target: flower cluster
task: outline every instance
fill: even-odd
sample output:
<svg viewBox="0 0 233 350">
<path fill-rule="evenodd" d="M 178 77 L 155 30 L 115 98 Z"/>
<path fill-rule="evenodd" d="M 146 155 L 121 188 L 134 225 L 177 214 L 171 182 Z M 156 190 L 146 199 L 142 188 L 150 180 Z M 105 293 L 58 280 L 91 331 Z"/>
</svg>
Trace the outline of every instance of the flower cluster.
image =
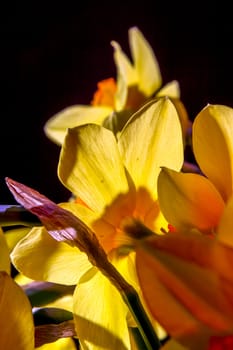
<svg viewBox="0 0 233 350">
<path fill-rule="evenodd" d="M 6 178 L 6 183 L 19 206 L 5 207 L 1 214 L 0 251 L 0 311 L 5 315 L 1 322 L 0 348 L 29 350 L 33 349 L 132 350 L 220 350 L 233 348 L 233 226 L 233 109 L 227 106 L 207 104 L 191 122 L 181 98 L 179 84 L 176 80 L 163 85 L 159 65 L 151 47 L 137 26 L 129 29 L 130 59 L 116 41 L 112 42 L 116 67 L 116 78 L 107 78 L 97 84 L 98 89 L 90 100 L 90 105 L 76 105 L 68 107 L 50 118 L 44 128 L 46 135 L 61 148 L 58 163 L 58 178 L 70 193 L 70 197 L 59 205 L 35 190 L 10 178 Z M 191 151 L 192 161 L 186 157 L 186 147 Z"/>
</svg>

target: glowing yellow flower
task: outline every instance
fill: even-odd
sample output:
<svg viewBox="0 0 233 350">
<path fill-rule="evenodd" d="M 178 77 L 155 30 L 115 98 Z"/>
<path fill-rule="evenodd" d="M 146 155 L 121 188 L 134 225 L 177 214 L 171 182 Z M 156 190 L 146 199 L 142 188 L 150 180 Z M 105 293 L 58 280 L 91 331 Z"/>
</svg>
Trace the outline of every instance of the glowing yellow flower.
<svg viewBox="0 0 233 350">
<path fill-rule="evenodd" d="M 164 168 L 159 176 L 158 185 L 158 191 L 160 203 L 163 212 L 168 221 L 180 231 L 185 231 L 194 229 L 206 234 L 215 235 L 218 231 L 218 225 L 223 214 L 224 209 L 227 202 L 232 197 L 233 181 L 233 141 L 232 137 L 233 129 L 233 109 L 229 107 L 220 105 L 207 105 L 196 117 L 193 124 L 193 149 L 196 160 L 202 172 L 206 176 L 195 174 L 181 173 Z M 225 233 L 225 242 L 227 243 L 228 237 Z M 229 230 L 228 235 L 232 235 Z"/>
<path fill-rule="evenodd" d="M 155 97 L 168 96 L 174 98 L 174 102 L 179 112 L 184 133 L 189 126 L 187 114 L 183 105 L 179 100 L 180 96 L 180 91 L 178 81 L 173 81 L 167 84 L 161 89 L 162 85 L 162 79 L 158 63 L 152 49 L 140 30 L 136 27 L 129 28 L 129 43 L 133 64 L 122 50 L 119 44 L 115 41 L 111 42 L 114 49 L 114 56 L 117 72 L 117 79 L 109 78 L 98 83 L 98 89 L 94 94 L 93 98 L 90 105 L 76 105 L 70 106 L 59 112 L 47 121 L 44 128 L 46 134 L 51 140 L 59 145 L 63 143 L 67 129 L 88 123 L 104 124 L 112 129 L 117 133 L 133 113 L 144 103 L 150 98 Z"/>
<path fill-rule="evenodd" d="M 230 342 L 233 334 L 233 309 L 232 305 L 233 291 L 233 274 L 232 270 L 233 256 L 233 162 L 233 108 L 221 105 L 207 105 L 197 116 L 193 124 L 193 147 L 196 159 L 204 175 L 180 173 L 174 170 L 164 168 L 158 178 L 158 195 L 160 206 L 166 218 L 175 228 L 177 232 L 153 238 L 138 245 L 136 252 L 136 263 L 141 287 L 149 309 L 168 333 L 190 349 L 194 350 L 207 350 L 224 347 L 228 338 Z"/>
<path fill-rule="evenodd" d="M 136 218 L 141 221 L 152 230 L 160 231 L 161 227 L 166 228 L 167 224 L 160 211 L 157 199 L 157 180 L 161 166 L 168 166 L 179 171 L 183 163 L 183 148 L 181 127 L 176 110 L 172 102 L 166 97 L 155 102 L 151 102 L 144 106 L 125 127 L 117 140 L 110 130 L 95 124 L 84 125 L 69 130 L 61 151 L 58 173 L 62 182 L 76 197 L 82 199 L 77 202 L 71 202 L 60 204 L 66 209 L 72 212 L 93 230 L 112 263 L 125 278 L 131 284 L 138 290 L 138 286 L 134 268 L 134 253 L 126 248 L 132 244 L 130 237 L 124 232 L 124 226 L 130 218 Z M 135 325 L 129 315 L 127 307 L 122 301 L 121 296 L 109 280 L 88 261 L 87 256 L 76 247 L 72 247 L 63 242 L 56 242 L 43 227 L 33 229 L 16 247 L 11 256 L 17 269 L 33 279 L 44 280 L 65 284 L 77 284 L 74 296 L 74 317 L 78 336 L 84 348 L 93 349 L 107 348 L 116 349 L 131 349 L 129 331 L 128 326 Z"/>
</svg>

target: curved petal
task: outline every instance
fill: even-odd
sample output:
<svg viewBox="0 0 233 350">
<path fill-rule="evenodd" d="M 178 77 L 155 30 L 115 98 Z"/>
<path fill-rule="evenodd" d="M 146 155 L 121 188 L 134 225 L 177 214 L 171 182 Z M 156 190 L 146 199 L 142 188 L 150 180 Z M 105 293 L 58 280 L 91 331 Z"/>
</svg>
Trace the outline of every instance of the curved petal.
<svg viewBox="0 0 233 350">
<path fill-rule="evenodd" d="M 10 275 L 11 268 L 10 265 L 9 246 L 8 248 L 7 242 L 5 238 L 5 236 L 1 228 L 0 229 L 0 271 L 5 271 Z"/>
<path fill-rule="evenodd" d="M 227 200 L 232 193 L 233 183 L 233 137 L 232 139 L 233 131 L 233 109 L 229 107 L 221 105 L 207 105 L 196 117 L 193 123 L 193 147 L 196 159 L 203 172 L 214 184 L 222 195 L 223 199 Z"/>
<path fill-rule="evenodd" d="M 229 264 L 221 264 L 217 271 L 218 262 L 216 256 L 224 258 L 223 251 L 225 249 L 209 238 L 195 234 L 185 235 L 171 234 L 173 235 L 157 236 L 145 241 L 136 248 L 136 265 L 139 276 L 140 284 L 149 307 L 154 316 L 158 319 L 171 336 L 180 341 L 185 345 L 192 344 L 198 340 L 198 349 L 202 349 L 202 341 L 207 342 L 211 334 L 228 334 L 232 332 L 233 328 L 233 308 L 231 303 L 233 290 L 232 278 L 228 281 L 224 275 L 229 272 Z M 165 307 L 169 310 L 167 315 Z M 231 250 L 231 261 L 233 256 Z M 155 301 L 159 299 L 159 303 Z"/>
<path fill-rule="evenodd" d="M 166 219 L 179 230 L 186 230 L 196 228 L 204 232 L 211 233 L 216 228 L 218 224 L 224 209 L 224 203 L 219 193 L 210 181 L 203 176 L 197 174 L 185 173 L 180 173 L 169 169 L 163 168 L 158 179 L 158 196 L 161 209 Z"/>
<path fill-rule="evenodd" d="M 9 251 L 12 251 L 14 247 L 17 243 L 20 240 L 25 236 L 28 234 L 31 229 L 31 227 L 23 227 L 19 228 L 15 228 L 7 230 L 4 235 L 7 242 L 8 248 L 9 246 Z"/>
<path fill-rule="evenodd" d="M 117 290 L 102 273 L 93 268 L 93 270 L 86 274 L 80 281 L 76 288 L 74 295 L 74 320 L 75 322 L 77 335 L 83 347 L 93 350 L 105 349 L 118 350 L 130 350 L 129 334 L 126 320 L 127 308 L 122 300 L 121 296 Z"/>
<path fill-rule="evenodd" d="M 156 93 L 156 97 L 157 97 L 170 96 L 168 97 L 179 99 L 180 97 L 180 86 L 178 81 L 177 80 L 173 80 L 165 85 Z"/>
<path fill-rule="evenodd" d="M 14 349 L 21 350 L 34 350 L 34 327 L 32 313 L 31 309 L 31 305 L 27 297 L 22 290 L 7 273 L 0 271 L 0 312 L 2 316 L 0 319 L 0 327 L 1 331 L 0 344 L 0 348 L 6 350 L 10 350 Z"/>
<path fill-rule="evenodd" d="M 124 109 L 127 100 L 128 90 L 128 86 L 136 85 L 137 83 L 137 75 L 135 70 L 132 64 L 126 54 L 122 51 L 121 47 L 116 41 L 112 41 L 111 44 L 113 46 L 114 50 L 114 55 L 113 55 L 116 66 L 117 72 L 117 90 L 115 96 L 115 105 L 116 111 L 120 111 Z"/>
<path fill-rule="evenodd" d="M 112 112 L 112 109 L 106 106 L 97 106 L 75 105 L 66 108 L 56 114 L 47 121 L 44 126 L 44 130 L 47 137 L 59 145 L 62 145 L 68 128 L 70 128 L 88 123 L 102 124 L 103 120 Z"/>
<path fill-rule="evenodd" d="M 114 50 L 114 55 L 113 53 L 115 64 L 116 64 L 117 72 L 120 76 L 122 76 L 127 86 L 134 85 L 138 84 L 137 83 L 137 75 L 135 69 L 132 64 L 130 60 L 127 56 L 122 50 L 120 45 L 115 41 L 111 41 L 111 45 L 113 46 Z"/>
<path fill-rule="evenodd" d="M 117 146 L 115 137 L 111 131 L 97 125 L 91 124 L 69 129 L 62 148 L 58 168 L 58 174 L 61 181 L 70 191 L 80 198 L 95 212 L 102 213 L 107 206 L 120 194 L 124 194 L 128 192 L 129 188 L 123 165 Z"/>
<path fill-rule="evenodd" d="M 131 118 L 122 131 L 119 137 L 118 145 L 124 163 L 135 184 L 137 189 L 141 187 L 147 189 L 155 200 L 157 197 L 157 179 L 161 166 L 166 166 L 178 170 L 180 169 L 183 163 L 183 145 L 181 127 L 176 110 L 172 102 L 167 98 L 162 98 L 148 103 Z"/>
<path fill-rule="evenodd" d="M 59 283 L 69 285 L 75 285 L 81 276 L 92 266 L 88 260 L 86 255 L 80 252 L 76 247 L 72 247 L 65 243 L 55 241 L 47 232 L 43 227 L 38 227 L 32 229 L 27 236 L 18 242 L 11 254 L 11 258 L 13 263 L 19 272 L 32 279 L 37 280 Z"/>
<path fill-rule="evenodd" d="M 138 86 L 139 90 L 143 92 L 146 96 L 150 96 L 157 90 L 161 87 L 162 83 L 162 79 L 160 70 L 158 62 L 156 57 L 150 45 L 141 32 L 137 27 L 133 27 L 129 29 L 129 43 L 135 69 L 137 73 Z"/>
<path fill-rule="evenodd" d="M 225 207 L 224 211 L 219 223 L 217 230 L 217 236 L 218 240 L 225 244 L 230 246 L 233 247 L 233 215 L 232 217 L 233 209 L 233 196 L 231 196 Z"/>
</svg>

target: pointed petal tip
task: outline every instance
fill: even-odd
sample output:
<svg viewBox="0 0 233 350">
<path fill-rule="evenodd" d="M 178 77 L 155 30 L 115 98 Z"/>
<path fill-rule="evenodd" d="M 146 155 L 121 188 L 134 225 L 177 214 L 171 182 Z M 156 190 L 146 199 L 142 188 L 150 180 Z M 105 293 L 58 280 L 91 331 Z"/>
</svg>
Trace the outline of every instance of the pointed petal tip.
<svg viewBox="0 0 233 350">
<path fill-rule="evenodd" d="M 37 191 L 27 186 L 8 177 L 6 177 L 5 180 L 8 187 L 17 202 L 22 205 L 25 209 L 29 210 L 35 214 L 38 215 L 36 208 L 41 208 L 46 207 L 48 211 L 49 206 L 50 207 L 52 208 L 55 204 L 45 196 L 41 194 Z"/>
</svg>

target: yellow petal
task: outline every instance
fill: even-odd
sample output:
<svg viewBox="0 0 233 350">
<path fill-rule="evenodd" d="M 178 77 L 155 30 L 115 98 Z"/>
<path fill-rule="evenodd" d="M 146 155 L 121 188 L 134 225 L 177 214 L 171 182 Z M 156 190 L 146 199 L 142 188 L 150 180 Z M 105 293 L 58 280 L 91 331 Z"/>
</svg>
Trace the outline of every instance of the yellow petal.
<svg viewBox="0 0 233 350">
<path fill-rule="evenodd" d="M 163 98 L 148 103 L 131 118 L 124 128 L 119 137 L 118 143 L 122 158 L 127 169 L 130 175 L 133 179 L 137 189 L 141 187 L 148 190 L 153 198 L 157 199 L 157 179 L 161 166 L 166 166 L 178 170 L 181 168 L 183 161 L 183 147 L 181 127 L 176 110 L 172 102 L 168 98 Z"/>
<path fill-rule="evenodd" d="M 218 263 L 216 260 L 217 255 L 221 256 L 224 248 L 219 246 L 212 240 L 206 237 L 197 235 L 183 235 L 171 234 L 173 235 L 158 236 L 146 241 L 137 247 L 136 254 L 136 265 L 142 290 L 149 307 L 155 318 L 161 323 L 171 336 L 180 341 L 185 345 L 197 341 L 202 350 L 202 341 L 206 344 L 210 335 L 219 333 L 226 334 L 232 333 L 233 327 L 233 308 L 231 302 L 233 290 L 233 278 L 226 280 L 224 276 L 228 269 L 228 266 L 223 264 L 217 269 Z M 233 257 L 233 251 L 231 251 L 231 261 Z"/>
<path fill-rule="evenodd" d="M 180 173 L 163 167 L 158 179 L 158 196 L 161 209 L 167 221 L 178 229 L 183 230 L 196 228 L 204 232 L 211 233 L 217 226 L 224 209 L 224 203 L 219 193 L 210 181 L 203 176 L 197 174 L 185 173 Z"/>
<path fill-rule="evenodd" d="M 36 348 L 36 350 L 76 350 L 77 348 L 77 347 L 74 342 L 71 338 L 61 338 L 56 341 L 51 343 L 45 344 Z"/>
<path fill-rule="evenodd" d="M 21 350 L 34 350 L 34 329 L 33 320 L 30 302 L 27 297 L 24 293 L 22 289 L 18 286 L 8 274 L 4 272 L 0 272 L 0 312 L 2 316 L 0 319 L 0 327 L 1 331 L 0 342 L 0 348 L 6 350 L 10 350 L 14 349 Z"/>
<path fill-rule="evenodd" d="M 88 123 L 102 124 L 103 120 L 112 112 L 112 109 L 106 106 L 95 106 L 75 105 L 66 108 L 56 114 L 47 121 L 44 126 L 44 130 L 47 137 L 59 145 L 62 145 L 68 128 L 70 128 Z"/>
<path fill-rule="evenodd" d="M 26 276 L 35 280 L 40 280 L 64 284 L 71 285 L 75 285 L 82 274 L 89 269 L 91 265 L 88 260 L 86 254 L 80 252 L 76 247 L 72 247 L 65 243 L 55 241 L 42 226 L 31 230 L 27 236 L 20 241 L 18 243 L 10 255 L 13 263 L 18 270 Z"/>
<path fill-rule="evenodd" d="M 9 250 L 5 236 L 1 228 L 0 229 L 0 271 L 6 271 L 9 275 L 11 270 L 10 264 L 10 261 Z"/>
<path fill-rule="evenodd" d="M 127 308 L 122 299 L 119 293 L 113 285 L 104 277 L 102 273 L 93 268 L 94 269 L 85 275 L 76 288 L 74 295 L 74 320 L 75 322 L 77 335 L 80 340 L 83 347 L 87 347 L 93 350 L 105 349 L 118 350 L 123 350 L 130 349 L 129 336 L 126 320 Z"/>
<path fill-rule="evenodd" d="M 127 193 L 129 189 L 128 183 L 123 165 L 117 146 L 115 137 L 111 131 L 97 125 L 91 124 L 71 129 L 70 129 L 67 135 L 61 152 L 58 169 L 58 174 L 61 181 L 70 191 L 82 199 L 93 211 L 101 213 L 118 195 Z"/>
<path fill-rule="evenodd" d="M 118 74 L 123 77 L 124 81 L 125 81 L 127 86 L 132 85 L 136 85 L 137 83 L 137 75 L 135 69 L 132 64 L 130 60 L 127 56 L 122 50 L 120 45 L 115 41 L 112 41 L 111 44 L 113 46 L 114 50 L 114 60 L 116 65 L 117 71 Z"/>
<path fill-rule="evenodd" d="M 129 28 L 129 43 L 134 64 L 137 75 L 139 90 L 143 92 L 146 96 L 150 96 L 157 90 L 161 87 L 162 83 L 161 73 L 157 59 L 150 45 L 143 35 L 141 31 L 136 27 Z"/>
<path fill-rule="evenodd" d="M 180 98 L 180 89 L 179 82 L 177 80 L 173 80 L 165 85 L 156 93 L 156 97 L 170 96 L 168 97 L 178 99 Z"/>
<path fill-rule="evenodd" d="M 222 216 L 219 223 L 217 230 L 217 236 L 218 240 L 225 244 L 230 246 L 233 247 L 233 215 L 232 217 L 233 209 L 233 196 L 231 196 L 231 197 L 226 205 Z"/>
<path fill-rule="evenodd" d="M 221 105 L 207 105 L 196 117 L 193 124 L 193 145 L 195 156 L 199 165 L 203 172 L 214 184 L 222 195 L 225 201 L 228 199 L 232 192 L 233 182 L 233 140 L 232 136 L 233 132 L 233 109 L 229 107 Z"/>
<path fill-rule="evenodd" d="M 46 303 L 46 307 L 57 308 L 63 309 L 68 311 L 71 312 L 73 311 L 73 295 L 65 295 L 61 297 L 60 297 L 52 302 L 47 304 Z"/>
<path fill-rule="evenodd" d="M 10 229 L 5 232 L 5 238 L 7 242 L 8 248 L 9 246 L 9 251 L 13 251 L 12 250 L 19 240 L 21 240 L 31 229 L 31 227 L 22 227 L 20 228 L 14 229 Z"/>
</svg>

